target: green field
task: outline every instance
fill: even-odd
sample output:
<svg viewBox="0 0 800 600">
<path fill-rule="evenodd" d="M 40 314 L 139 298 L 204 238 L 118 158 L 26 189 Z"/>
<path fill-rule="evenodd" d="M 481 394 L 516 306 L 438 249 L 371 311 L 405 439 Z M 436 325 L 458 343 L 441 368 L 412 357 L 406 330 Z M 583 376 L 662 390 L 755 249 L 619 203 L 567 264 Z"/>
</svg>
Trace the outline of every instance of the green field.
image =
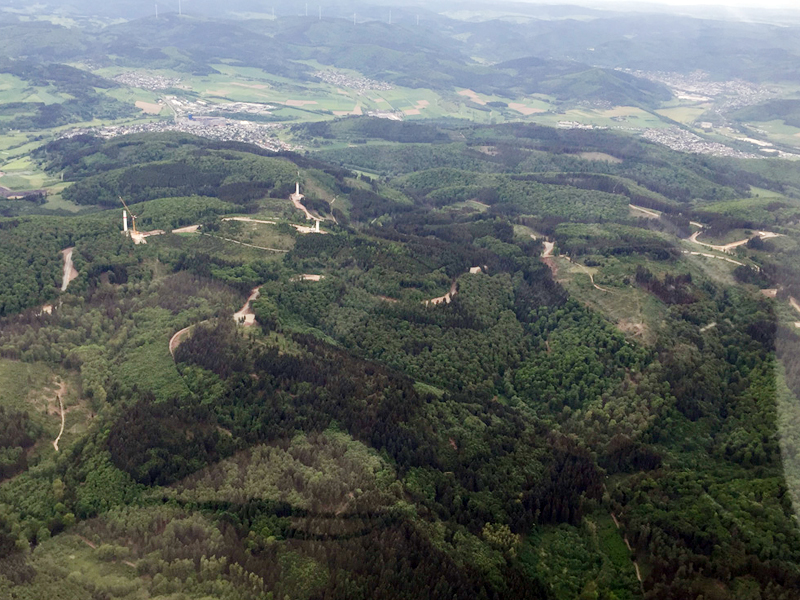
<svg viewBox="0 0 800 600">
<path fill-rule="evenodd" d="M 69 97 L 56 91 L 54 87 L 50 86 L 45 87 L 39 86 L 33 86 L 28 82 L 16 76 L 6 73 L 0 73 L 0 104 L 15 102 L 41 102 L 47 104 L 52 104 L 61 102 Z"/>
<path fill-rule="evenodd" d="M 659 128 L 668 127 L 670 124 L 650 112 L 634 107 L 621 106 L 606 110 L 590 109 L 572 109 L 561 112 L 544 113 L 531 115 L 529 119 L 544 125 L 556 126 L 560 121 L 575 121 L 582 124 L 611 128 L 631 127 L 644 128 Z"/>
<path fill-rule="evenodd" d="M 678 122 L 689 125 L 699 120 L 702 115 L 706 113 L 711 106 L 707 104 L 702 105 L 680 106 L 660 109 L 655 111 L 656 113 Z"/>
<path fill-rule="evenodd" d="M 56 184 L 59 180 L 43 172 L 27 155 L 5 163 L 0 162 L 0 170 L 4 173 L 0 179 L 0 186 L 6 187 L 12 190 L 22 190 L 41 189 Z"/>
<path fill-rule="evenodd" d="M 453 92 L 441 93 L 425 88 L 408 88 L 397 86 L 390 90 L 373 90 L 361 93 L 348 88 L 341 88 L 321 81 L 299 82 L 273 75 L 258 68 L 237 66 L 226 64 L 213 64 L 220 73 L 206 76 L 193 76 L 167 69 L 149 69 L 148 73 L 181 79 L 181 87 L 210 102 L 236 102 L 273 103 L 277 105 L 274 115 L 297 121 L 312 121 L 350 114 L 362 114 L 368 111 L 393 111 L 408 119 L 458 117 L 483 123 L 541 119 L 543 112 L 534 112 L 553 110 L 553 99 L 542 95 L 516 99 L 484 94 L 477 95 L 478 102 L 473 102 L 473 97 Z M 139 100 L 153 102 L 160 94 L 123 88 L 107 92 L 113 97 L 130 103 Z M 575 114 L 578 119 L 587 119 L 602 125 L 614 123 L 608 119 L 615 115 L 614 111 L 602 111 L 597 114 Z M 631 121 L 640 125 L 646 121 L 657 127 L 658 119 L 647 119 L 644 111 L 635 111 L 628 116 Z M 113 77 L 124 71 L 120 68 L 111 67 L 93 71 L 100 76 Z M 496 102 L 521 105 L 517 108 L 487 107 L 481 103 Z M 322 70 L 329 68 L 314 61 L 301 61 L 313 68 Z M 341 73 L 361 78 L 361 73 L 346 69 L 335 69 Z M 301 106 L 286 106 L 286 102 L 306 103 Z"/>
</svg>

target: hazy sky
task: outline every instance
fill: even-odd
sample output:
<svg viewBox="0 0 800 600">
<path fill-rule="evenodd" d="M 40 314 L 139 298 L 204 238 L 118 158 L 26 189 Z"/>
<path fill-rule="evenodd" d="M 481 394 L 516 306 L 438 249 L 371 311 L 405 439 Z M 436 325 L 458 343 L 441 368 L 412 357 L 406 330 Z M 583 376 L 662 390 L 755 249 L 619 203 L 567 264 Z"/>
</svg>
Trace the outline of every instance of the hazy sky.
<svg viewBox="0 0 800 600">
<path fill-rule="evenodd" d="M 800 9 L 800 0 L 638 0 L 641 2 L 652 4 L 666 4 L 676 6 L 719 6 L 755 8 L 773 8 Z M 592 3 L 602 4 L 611 3 L 618 3 L 618 0 L 591 0 Z"/>
</svg>

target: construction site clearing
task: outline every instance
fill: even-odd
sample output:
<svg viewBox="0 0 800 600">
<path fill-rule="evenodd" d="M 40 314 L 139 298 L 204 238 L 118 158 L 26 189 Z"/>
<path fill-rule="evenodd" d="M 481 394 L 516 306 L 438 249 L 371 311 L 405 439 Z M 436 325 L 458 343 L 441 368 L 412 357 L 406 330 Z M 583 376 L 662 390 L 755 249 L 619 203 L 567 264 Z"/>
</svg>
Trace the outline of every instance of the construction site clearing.
<svg viewBox="0 0 800 600">
<path fill-rule="evenodd" d="M 146 244 L 146 238 L 166 234 L 166 230 L 158 229 L 147 231 L 138 231 L 136 224 L 137 216 L 132 212 L 121 196 L 119 199 L 123 206 L 123 235 L 129 235 L 135 244 Z M 305 197 L 300 191 L 300 185 L 297 181 L 295 191 L 289 196 L 295 208 L 303 212 L 306 219 L 314 221 L 314 226 L 309 226 L 294 224 L 290 224 L 299 234 L 325 234 L 330 233 L 319 228 L 321 223 L 324 219 L 310 212 L 302 202 Z M 259 224 L 277 225 L 276 221 L 237 216 L 221 217 L 222 222 L 231 221 Z M 172 229 L 171 233 L 177 234 L 190 233 L 198 233 L 202 227 L 199 223 Z M 129 228 L 129 217 L 132 222 Z"/>
</svg>

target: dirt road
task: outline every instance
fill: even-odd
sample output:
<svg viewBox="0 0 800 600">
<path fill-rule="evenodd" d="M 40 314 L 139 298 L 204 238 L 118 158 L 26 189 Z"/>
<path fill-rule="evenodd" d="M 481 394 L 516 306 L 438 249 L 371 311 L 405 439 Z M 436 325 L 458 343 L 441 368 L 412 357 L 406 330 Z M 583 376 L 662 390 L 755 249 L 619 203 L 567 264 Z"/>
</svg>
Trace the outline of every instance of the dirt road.
<svg viewBox="0 0 800 600">
<path fill-rule="evenodd" d="M 63 405 L 62 399 L 62 395 L 66 392 L 66 384 L 62 382 L 57 393 L 57 398 L 60 410 L 61 420 L 61 425 L 59 433 L 57 437 L 53 442 L 53 445 L 56 452 L 60 451 L 59 450 L 58 444 L 63 434 L 65 426 L 65 411 Z"/>
<path fill-rule="evenodd" d="M 764 231 L 759 231 L 752 235 L 751 237 L 724 245 L 717 245 L 700 242 L 697 238 L 703 231 L 697 231 L 691 235 L 688 241 L 719 251 L 728 253 L 737 247 L 747 244 L 753 237 L 760 237 L 763 239 L 768 239 L 781 236 L 780 234 Z"/>
<path fill-rule="evenodd" d="M 454 280 L 451 285 L 450 289 L 448 293 L 442 296 L 428 300 L 423 302 L 427 305 L 432 304 L 436 305 L 444 303 L 449 304 L 454 296 L 457 294 L 457 281 Z"/>
<path fill-rule="evenodd" d="M 276 225 L 275 221 L 266 220 L 254 219 L 247 217 L 226 217 L 221 219 L 223 221 L 233 221 L 255 223 Z"/>
<path fill-rule="evenodd" d="M 247 300 L 240 310 L 233 314 L 233 318 L 237 323 L 241 322 L 246 326 L 250 326 L 255 324 L 255 315 L 252 310 L 251 303 L 260 296 L 260 288 L 258 287 L 252 289 L 250 294 Z M 184 328 L 175 333 L 171 338 L 169 342 L 169 350 L 173 359 L 177 348 L 188 335 L 193 327 L 199 323 Z M 322 277 L 320 276 L 308 276 L 311 277 Z"/>
<path fill-rule="evenodd" d="M 794 309 L 800 313 L 800 304 L 794 297 L 790 297 L 790 303 L 793 307 Z"/>
<path fill-rule="evenodd" d="M 293 193 L 291 196 L 291 200 L 295 208 L 304 212 L 307 220 L 313 220 L 314 218 L 308 210 Z"/>
<path fill-rule="evenodd" d="M 289 250 L 276 249 L 274 248 L 258 246 L 240 241 L 209 234 L 201 234 L 203 235 L 230 242 L 257 249 L 265 250 L 275 252 L 283 253 L 287 253 Z"/>
<path fill-rule="evenodd" d="M 252 309 L 251 303 L 259 297 L 261 288 L 257 287 L 251 290 L 251 293 L 247 300 L 240 310 L 234 313 L 233 317 L 236 322 L 241 323 L 246 326 L 251 326 L 255 324 L 255 315 Z"/>
<path fill-rule="evenodd" d="M 172 233 L 176 234 L 185 233 L 193 233 L 197 232 L 201 225 L 197 224 L 178 228 L 172 230 Z"/>
<path fill-rule="evenodd" d="M 71 281 L 78 277 L 78 273 L 73 264 L 72 258 L 74 247 L 70 247 L 62 250 L 63 260 L 63 271 L 61 291 L 65 291 Z"/>
<path fill-rule="evenodd" d="M 178 346 L 183 340 L 189 332 L 193 326 L 189 326 L 181 330 L 174 334 L 170 340 L 169 345 L 169 351 L 174 360 L 174 353 Z"/>
<path fill-rule="evenodd" d="M 636 560 L 631 559 L 635 570 L 637 579 L 640 585 L 642 592 L 644 592 L 642 578 L 639 566 Z M 621 528 L 615 514 L 611 511 L 610 515 L 615 525 L 618 530 Z M 626 536 L 623 535 L 623 539 L 628 549 L 628 550 L 632 552 L 632 548 Z"/>
<path fill-rule="evenodd" d="M 586 274 L 589 276 L 592 286 L 596 289 L 604 292 L 611 293 L 615 293 L 613 291 L 605 288 L 603 288 L 595 283 L 593 274 L 589 268 L 578 262 L 572 260 L 570 257 L 566 256 L 566 260 L 578 267 Z"/>
<path fill-rule="evenodd" d="M 639 211 L 653 218 L 658 218 L 661 216 L 659 213 L 652 210 L 646 209 L 642 207 L 631 204 L 629 204 L 629 208 L 634 210 Z"/>
<path fill-rule="evenodd" d="M 718 256 L 711 254 L 684 250 L 683 253 L 692 255 L 701 256 L 709 258 L 713 258 L 725 261 L 736 265 L 743 266 L 744 263 L 725 257 Z"/>
<path fill-rule="evenodd" d="M 556 243 L 552 242 L 545 241 L 544 244 L 544 250 L 542 256 L 542 258 L 547 258 L 552 256 L 555 244 Z"/>
</svg>

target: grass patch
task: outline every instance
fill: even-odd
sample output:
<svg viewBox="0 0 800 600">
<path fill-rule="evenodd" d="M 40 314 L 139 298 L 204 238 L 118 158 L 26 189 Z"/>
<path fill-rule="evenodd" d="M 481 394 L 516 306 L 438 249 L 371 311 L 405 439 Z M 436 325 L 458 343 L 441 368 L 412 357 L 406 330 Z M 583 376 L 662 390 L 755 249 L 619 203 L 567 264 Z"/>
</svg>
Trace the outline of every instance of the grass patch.
<svg viewBox="0 0 800 600">
<path fill-rule="evenodd" d="M 290 250 L 294 245 L 294 237 L 290 234 L 281 231 L 279 226 L 267 224 L 232 221 L 223 222 L 219 231 L 214 234 L 225 238 L 234 239 L 251 245 L 282 250 Z"/>
<path fill-rule="evenodd" d="M 610 515 L 603 514 L 595 516 L 595 524 L 597 528 L 597 538 L 600 551 L 607 556 L 616 568 L 620 570 L 633 569 L 630 552 L 628 549 L 620 532 L 616 527 Z"/>
<path fill-rule="evenodd" d="M 658 114 L 683 124 L 691 124 L 699 120 L 703 114 L 707 112 L 707 106 L 680 106 L 678 107 L 674 107 L 661 109 L 654 111 Z"/>
<path fill-rule="evenodd" d="M 48 195 L 47 200 L 42 207 L 43 209 L 52 210 L 61 210 L 76 213 L 86 208 L 85 206 L 81 206 L 67 200 L 63 199 L 60 193 Z"/>
</svg>

